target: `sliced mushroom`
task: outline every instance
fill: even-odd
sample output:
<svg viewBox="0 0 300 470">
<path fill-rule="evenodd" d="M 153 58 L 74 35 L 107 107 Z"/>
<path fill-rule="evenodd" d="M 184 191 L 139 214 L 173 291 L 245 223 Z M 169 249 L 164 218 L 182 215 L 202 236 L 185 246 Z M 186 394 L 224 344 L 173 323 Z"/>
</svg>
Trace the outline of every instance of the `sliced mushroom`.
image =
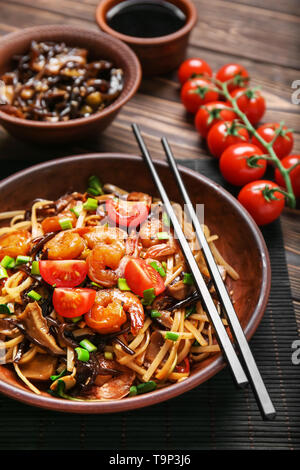
<svg viewBox="0 0 300 470">
<path fill-rule="evenodd" d="M 52 383 L 50 387 L 51 390 L 54 391 L 56 390 L 58 385 L 59 381 L 63 381 L 65 385 L 65 389 L 63 390 L 68 390 L 72 388 L 76 385 L 76 381 L 75 377 L 76 373 L 76 368 L 74 368 L 72 374 L 61 377 Z"/>
<path fill-rule="evenodd" d="M 156 321 L 164 326 L 169 329 L 171 329 L 173 324 L 173 320 L 171 316 L 171 312 L 167 310 L 160 310 L 159 313 L 160 313 L 160 317 L 155 317 Z"/>
<path fill-rule="evenodd" d="M 149 344 L 146 350 L 145 360 L 151 363 L 155 358 L 159 352 L 164 343 L 164 339 L 162 335 L 158 331 L 154 331 L 151 335 Z"/>
<path fill-rule="evenodd" d="M 21 371 L 25 377 L 31 380 L 44 381 L 49 380 L 51 375 L 55 373 L 57 362 L 57 358 L 44 354 L 37 353 L 32 360 L 24 364 L 19 366 Z"/>
<path fill-rule="evenodd" d="M 183 280 L 180 280 L 168 286 L 167 291 L 168 295 L 170 295 L 177 300 L 182 300 L 186 298 L 190 293 L 191 289 L 191 286 L 183 283 Z"/>
<path fill-rule="evenodd" d="M 59 347 L 56 342 L 53 336 L 50 334 L 48 325 L 46 319 L 43 317 L 41 309 L 37 302 L 31 302 L 33 303 L 28 303 L 23 313 L 18 316 L 18 322 L 22 324 L 25 328 L 29 336 L 37 341 L 40 345 L 44 347 L 55 355 L 61 355 L 65 354 L 64 350 Z"/>
</svg>

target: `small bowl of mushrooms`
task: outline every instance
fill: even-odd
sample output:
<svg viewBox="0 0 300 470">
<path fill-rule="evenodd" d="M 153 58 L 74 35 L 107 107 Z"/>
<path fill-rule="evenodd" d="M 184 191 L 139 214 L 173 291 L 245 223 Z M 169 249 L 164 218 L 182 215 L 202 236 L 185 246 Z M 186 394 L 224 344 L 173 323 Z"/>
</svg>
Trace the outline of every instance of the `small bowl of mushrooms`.
<svg viewBox="0 0 300 470">
<path fill-rule="evenodd" d="M 133 51 L 124 43 L 103 33 L 90 31 L 72 26 L 56 25 L 29 28 L 4 36 L 0 46 L 0 122 L 7 131 L 16 137 L 41 143 L 58 143 L 74 141 L 97 134 L 105 129 L 112 121 L 125 103 L 137 92 L 141 79 L 141 68 L 138 60 Z"/>
</svg>

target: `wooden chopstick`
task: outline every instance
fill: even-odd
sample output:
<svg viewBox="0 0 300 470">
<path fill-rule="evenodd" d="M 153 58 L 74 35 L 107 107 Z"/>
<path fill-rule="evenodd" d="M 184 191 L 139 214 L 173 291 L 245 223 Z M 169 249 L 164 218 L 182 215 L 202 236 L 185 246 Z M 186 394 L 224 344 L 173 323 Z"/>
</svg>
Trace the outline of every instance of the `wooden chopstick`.
<svg viewBox="0 0 300 470">
<path fill-rule="evenodd" d="M 187 263 L 194 277 L 196 289 L 201 296 L 207 312 L 214 327 L 219 344 L 228 363 L 232 372 L 235 381 L 238 386 L 243 387 L 248 384 L 248 380 L 239 360 L 214 303 L 194 257 L 188 242 L 185 237 L 180 224 L 173 209 L 167 194 L 159 177 L 140 132 L 139 128 L 136 124 L 132 124 L 132 128 L 137 141 L 155 184 L 159 192 L 164 205 L 164 209 L 168 215 L 173 225 L 174 231 L 180 244 Z"/>
<path fill-rule="evenodd" d="M 210 275 L 221 303 L 226 313 L 229 324 L 245 366 L 247 375 L 251 385 L 261 412 L 264 419 L 274 419 L 276 412 L 257 366 L 254 358 L 236 313 L 227 290 L 213 256 L 195 211 L 180 174 L 170 147 L 166 138 L 162 138 L 162 144 L 164 149 L 170 166 L 174 175 L 187 210 L 189 216 L 194 226 L 195 231 L 199 244 L 202 249 Z"/>
</svg>

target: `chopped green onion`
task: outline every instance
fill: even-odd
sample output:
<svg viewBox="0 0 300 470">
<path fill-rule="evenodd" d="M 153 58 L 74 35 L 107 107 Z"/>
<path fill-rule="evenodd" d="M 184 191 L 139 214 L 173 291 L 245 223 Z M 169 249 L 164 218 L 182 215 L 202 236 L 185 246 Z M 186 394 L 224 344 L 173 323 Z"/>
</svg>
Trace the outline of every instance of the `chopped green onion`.
<svg viewBox="0 0 300 470">
<path fill-rule="evenodd" d="M 59 221 L 60 227 L 61 225 L 62 230 L 72 229 L 73 227 L 71 219 L 67 218 L 62 218 L 64 219 L 60 219 Z"/>
<path fill-rule="evenodd" d="M 119 278 L 118 281 L 118 288 L 123 291 L 129 291 L 131 290 L 127 283 L 126 279 L 124 278 Z"/>
<path fill-rule="evenodd" d="M 43 297 L 40 294 L 33 290 L 31 290 L 31 291 L 27 293 L 27 296 L 32 299 L 36 301 L 38 301 Z"/>
<path fill-rule="evenodd" d="M 98 177 L 94 175 L 93 175 L 89 177 L 88 182 L 88 187 L 87 192 L 96 196 L 104 194 L 101 183 Z"/>
<path fill-rule="evenodd" d="M 9 308 L 8 305 L 4 304 L 0 304 L 0 314 L 10 314 L 12 313 Z"/>
<path fill-rule="evenodd" d="M 167 263 L 164 261 L 161 262 L 163 269 L 164 267 L 165 272 L 167 269 Z"/>
<path fill-rule="evenodd" d="M 157 310 L 151 310 L 151 316 L 152 318 L 156 318 L 161 317 L 161 313 Z"/>
<path fill-rule="evenodd" d="M 67 371 L 66 367 L 65 369 L 63 369 L 61 373 L 57 375 L 54 375 L 50 376 L 51 381 L 53 381 L 53 382 L 59 379 L 64 376 Z"/>
<path fill-rule="evenodd" d="M 36 275 L 40 275 L 39 264 L 39 262 L 37 261 L 33 261 L 32 264 L 31 270 L 31 274 Z"/>
<path fill-rule="evenodd" d="M 195 313 L 196 309 L 196 305 L 195 304 L 190 307 L 186 309 L 185 314 L 185 318 L 188 318 L 191 314 Z"/>
<path fill-rule="evenodd" d="M 165 240 L 169 239 L 169 236 L 168 232 L 158 232 L 156 235 L 159 240 Z"/>
<path fill-rule="evenodd" d="M 140 394 L 147 393 L 156 389 L 157 385 L 156 382 L 152 381 L 147 382 L 143 383 L 137 385 L 137 393 Z"/>
<path fill-rule="evenodd" d="M 83 317 L 81 316 L 77 316 L 79 317 L 74 317 L 70 320 L 74 323 L 76 323 L 82 320 Z"/>
<path fill-rule="evenodd" d="M 93 281 L 89 284 L 91 284 L 93 286 L 97 287 L 101 289 L 104 287 L 99 284 Z"/>
<path fill-rule="evenodd" d="M 178 340 L 179 336 L 179 334 L 177 333 L 171 332 L 167 332 L 165 335 L 165 339 L 168 339 L 175 342 L 176 341 Z"/>
<path fill-rule="evenodd" d="M 6 270 L 3 266 L 0 266 L 0 279 L 7 278 L 8 276 L 8 274 Z"/>
<path fill-rule="evenodd" d="M 23 264 L 25 264 L 31 261 L 31 257 L 27 256 L 23 256 L 19 255 L 18 257 L 17 255 L 16 262 L 16 266 Z"/>
<path fill-rule="evenodd" d="M 98 205 L 98 201 L 96 199 L 92 198 L 88 198 L 86 202 L 83 205 L 83 209 L 87 211 L 95 211 L 97 209 Z"/>
<path fill-rule="evenodd" d="M 90 356 L 89 352 L 88 350 L 83 348 L 77 347 L 75 350 L 77 354 L 78 360 L 82 361 L 83 362 L 87 362 L 89 360 Z"/>
<path fill-rule="evenodd" d="M 165 226 L 170 227 L 170 220 L 166 212 L 163 212 L 162 219 L 163 222 Z"/>
<path fill-rule="evenodd" d="M 158 263 L 154 261 L 149 264 L 162 276 L 160 277 L 165 277 L 166 275 L 166 273 L 162 266 L 160 266 L 157 264 Z"/>
<path fill-rule="evenodd" d="M 12 257 L 5 255 L 1 262 L 1 266 L 4 268 L 11 268 L 15 267 L 15 261 Z"/>
<path fill-rule="evenodd" d="M 74 207 L 69 210 L 74 213 L 77 218 L 79 217 L 82 210 L 82 204 L 80 205 L 74 206 Z"/>
<path fill-rule="evenodd" d="M 105 351 L 104 354 L 105 359 L 109 360 L 113 360 L 113 353 L 109 351 Z"/>
<path fill-rule="evenodd" d="M 131 386 L 130 389 L 128 397 L 129 396 L 133 396 L 137 395 L 138 391 L 137 393 L 137 387 L 135 386 Z"/>
<path fill-rule="evenodd" d="M 192 274 L 188 273 L 184 273 L 183 283 L 189 285 L 195 284 L 194 283 L 194 279 Z"/>
<path fill-rule="evenodd" d="M 87 339 L 83 339 L 79 344 L 85 349 L 89 352 L 93 352 L 97 351 L 97 347 L 91 342 Z"/>
<path fill-rule="evenodd" d="M 143 291 L 143 296 L 144 304 L 147 305 L 151 305 L 154 300 L 156 296 L 155 297 L 155 292 L 154 288 L 150 288 Z"/>
</svg>

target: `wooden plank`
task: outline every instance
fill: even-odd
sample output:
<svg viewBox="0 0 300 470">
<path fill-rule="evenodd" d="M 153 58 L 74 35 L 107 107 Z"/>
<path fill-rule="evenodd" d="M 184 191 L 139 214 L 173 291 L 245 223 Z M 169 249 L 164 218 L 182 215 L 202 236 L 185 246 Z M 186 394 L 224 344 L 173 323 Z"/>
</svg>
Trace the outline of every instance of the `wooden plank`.
<svg viewBox="0 0 300 470">
<path fill-rule="evenodd" d="M 254 6 L 260 8 L 278 12 L 286 13 L 290 15 L 295 15 L 300 16 L 299 0 L 263 0 L 263 2 L 260 0 L 251 0 L 251 6 Z M 249 0 L 228 0 L 232 3 L 236 3 L 238 5 L 242 4 L 245 5 L 249 5 Z M 223 1 L 229 1 L 225 0 Z"/>
</svg>

